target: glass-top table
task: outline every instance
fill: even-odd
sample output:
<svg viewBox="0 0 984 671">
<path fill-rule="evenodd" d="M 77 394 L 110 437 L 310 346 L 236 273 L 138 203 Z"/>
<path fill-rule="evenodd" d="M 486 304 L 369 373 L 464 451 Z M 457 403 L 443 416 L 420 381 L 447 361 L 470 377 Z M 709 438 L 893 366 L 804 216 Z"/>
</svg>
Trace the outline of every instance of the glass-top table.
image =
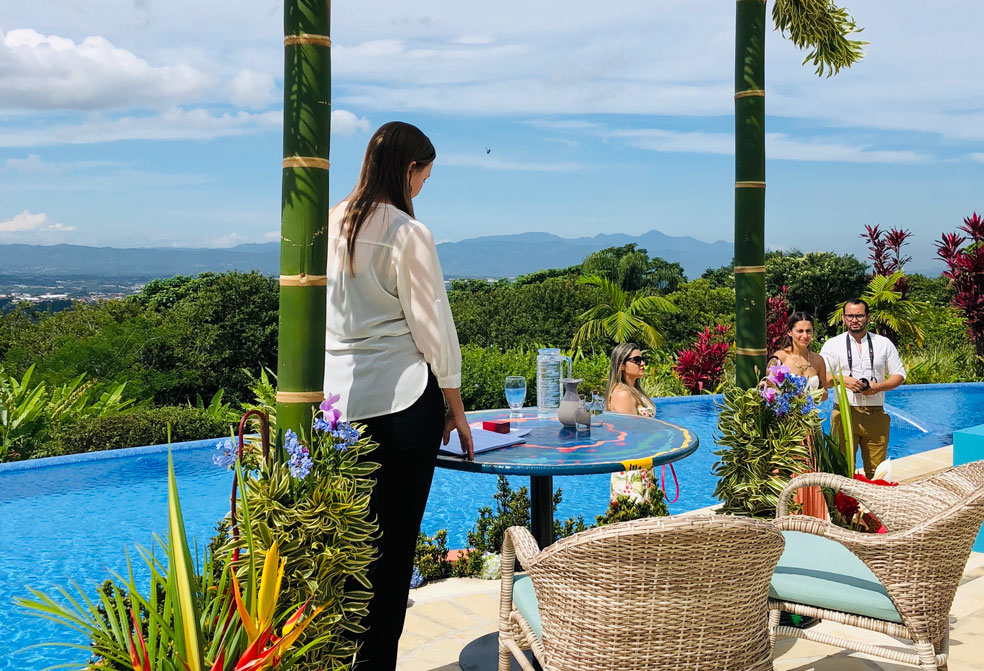
<svg viewBox="0 0 984 671">
<path fill-rule="evenodd" d="M 521 418 L 509 418 L 509 410 L 485 410 L 466 413 L 472 429 L 481 429 L 484 421 L 509 419 L 513 426 L 531 430 L 520 444 L 476 454 L 474 461 L 442 453 L 438 455 L 437 467 L 480 473 L 530 476 L 531 516 L 532 533 L 542 549 L 553 542 L 552 499 L 553 495 L 552 476 L 557 475 L 571 475 L 601 473 L 650 468 L 683 459 L 698 449 L 698 436 L 684 428 L 658 419 L 606 412 L 600 416 L 600 425 L 580 430 L 564 427 L 556 418 L 538 419 L 535 409 L 523 409 Z"/>
</svg>

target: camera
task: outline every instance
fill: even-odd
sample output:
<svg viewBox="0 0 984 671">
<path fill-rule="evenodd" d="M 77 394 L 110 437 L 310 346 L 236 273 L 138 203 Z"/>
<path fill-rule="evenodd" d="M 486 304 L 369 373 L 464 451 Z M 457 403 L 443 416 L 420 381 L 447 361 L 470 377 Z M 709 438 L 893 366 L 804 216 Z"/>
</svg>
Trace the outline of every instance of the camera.
<svg viewBox="0 0 984 671">
<path fill-rule="evenodd" d="M 862 387 L 862 391 L 865 391 L 869 389 L 871 385 L 870 384 L 869 380 L 866 378 L 860 378 L 859 381 L 861 383 Z"/>
</svg>

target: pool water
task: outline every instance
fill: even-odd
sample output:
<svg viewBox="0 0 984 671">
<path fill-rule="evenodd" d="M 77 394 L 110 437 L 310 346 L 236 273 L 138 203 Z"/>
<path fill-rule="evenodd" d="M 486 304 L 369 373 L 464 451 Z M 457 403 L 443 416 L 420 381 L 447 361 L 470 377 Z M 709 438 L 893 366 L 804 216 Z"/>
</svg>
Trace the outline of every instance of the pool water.
<svg viewBox="0 0 984 671">
<path fill-rule="evenodd" d="M 84 651 L 47 647 L 22 650 L 41 641 L 73 641 L 72 631 L 26 614 L 10 604 L 15 596 L 28 596 L 25 585 L 50 592 L 75 580 L 92 594 L 94 584 L 108 578 L 111 571 L 125 572 L 125 553 L 129 551 L 139 569 L 135 545 L 150 546 L 153 534 L 166 532 L 166 492 L 167 454 L 160 448 L 138 448 L 73 457 L 0 465 L 0 670 L 36 671 L 54 664 L 87 661 Z M 984 423 L 984 383 L 954 385 L 912 385 L 890 392 L 892 427 L 889 456 L 896 458 L 950 444 L 954 430 Z M 690 428 L 700 439 L 699 451 L 675 465 L 680 488 L 678 501 L 669 505 L 672 513 L 714 505 L 712 467 L 715 461 L 713 437 L 717 415 L 714 396 L 656 399 L 660 418 Z M 188 534 L 204 546 L 211 537 L 216 521 L 228 511 L 231 474 L 211 464 L 213 440 L 182 444 L 173 454 Z M 450 547 L 463 547 L 481 506 L 491 505 L 497 477 L 437 469 L 422 529 L 428 534 L 447 528 Z M 557 514 L 561 519 L 581 514 L 589 525 L 607 506 L 609 475 L 556 477 L 553 484 L 564 492 Z M 528 484 L 528 478 L 510 477 L 513 488 Z M 667 468 L 669 499 L 677 493 Z"/>
</svg>

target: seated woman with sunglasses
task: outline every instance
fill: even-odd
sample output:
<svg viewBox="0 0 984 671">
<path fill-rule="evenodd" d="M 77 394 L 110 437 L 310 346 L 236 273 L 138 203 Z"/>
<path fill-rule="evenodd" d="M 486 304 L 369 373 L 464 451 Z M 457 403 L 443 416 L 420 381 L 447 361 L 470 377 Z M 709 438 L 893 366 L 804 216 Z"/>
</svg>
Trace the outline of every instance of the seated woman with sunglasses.
<svg viewBox="0 0 984 671">
<path fill-rule="evenodd" d="M 606 409 L 618 413 L 654 417 L 655 413 L 655 405 L 642 390 L 640 383 L 645 374 L 645 361 L 639 348 L 635 343 L 623 343 L 616 346 L 612 352 L 606 400 Z M 649 489 L 655 485 L 653 469 L 643 469 L 612 473 L 610 495 L 612 501 L 618 496 L 627 496 L 635 502 L 642 502 L 647 498 Z"/>
</svg>

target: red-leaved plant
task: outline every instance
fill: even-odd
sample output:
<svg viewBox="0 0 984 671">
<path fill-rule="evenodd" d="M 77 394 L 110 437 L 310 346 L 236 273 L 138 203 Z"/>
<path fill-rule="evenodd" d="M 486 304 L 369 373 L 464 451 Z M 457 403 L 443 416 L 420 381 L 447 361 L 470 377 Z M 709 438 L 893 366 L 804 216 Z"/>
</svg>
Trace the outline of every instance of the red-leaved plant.
<svg viewBox="0 0 984 671">
<path fill-rule="evenodd" d="M 902 255 L 901 248 L 908 244 L 907 239 L 912 236 L 911 231 L 892 227 L 885 231 L 881 230 L 880 225 L 871 226 L 865 225 L 866 232 L 861 234 L 868 244 L 869 258 L 872 262 L 873 270 L 872 275 L 881 275 L 887 277 L 898 271 L 904 271 L 904 265 L 910 261 L 912 257 Z M 902 294 L 902 299 L 906 297 L 908 286 L 908 280 L 904 275 L 896 283 L 894 289 Z"/>
<path fill-rule="evenodd" d="M 774 353 L 779 347 L 781 342 L 787 333 L 787 324 L 789 317 L 789 307 L 786 293 L 788 288 L 784 285 L 777 296 L 767 298 L 766 318 L 768 353 Z"/>
<path fill-rule="evenodd" d="M 709 327 L 700 332 L 696 341 L 687 349 L 679 351 L 674 371 L 691 394 L 700 394 L 706 390 L 713 391 L 721 381 L 727 356 L 731 346 L 730 327 L 725 325 L 717 324 L 713 330 Z"/>
<path fill-rule="evenodd" d="M 962 314 L 967 325 L 969 336 L 975 348 L 978 359 L 977 364 L 978 372 L 984 373 L 984 219 L 975 212 L 963 220 L 963 225 L 958 228 L 968 236 L 951 233 L 943 233 L 941 241 L 936 242 L 937 254 L 948 266 L 943 275 L 948 278 L 955 292 L 952 303 Z"/>
</svg>

